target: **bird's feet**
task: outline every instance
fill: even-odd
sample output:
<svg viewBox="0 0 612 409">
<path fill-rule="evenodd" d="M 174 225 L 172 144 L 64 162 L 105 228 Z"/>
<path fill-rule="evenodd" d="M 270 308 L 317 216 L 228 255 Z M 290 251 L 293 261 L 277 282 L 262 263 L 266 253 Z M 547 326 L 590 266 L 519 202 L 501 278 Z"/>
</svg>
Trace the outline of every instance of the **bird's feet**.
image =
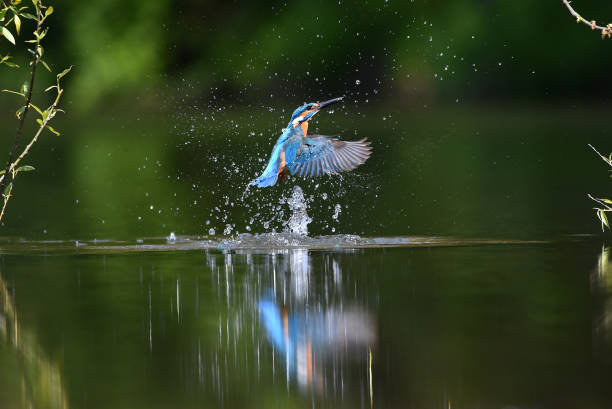
<svg viewBox="0 0 612 409">
<path fill-rule="evenodd" d="M 289 176 L 286 170 L 284 169 L 279 173 L 278 180 L 280 182 L 281 182 L 289 178 L 287 177 Z"/>
</svg>

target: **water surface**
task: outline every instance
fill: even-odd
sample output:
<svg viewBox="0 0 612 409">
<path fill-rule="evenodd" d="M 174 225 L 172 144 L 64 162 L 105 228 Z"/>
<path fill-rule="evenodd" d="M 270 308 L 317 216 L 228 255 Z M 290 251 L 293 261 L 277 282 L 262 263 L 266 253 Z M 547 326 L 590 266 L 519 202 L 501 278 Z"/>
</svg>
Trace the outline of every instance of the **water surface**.
<svg viewBox="0 0 612 409">
<path fill-rule="evenodd" d="M 164 239 L 119 243 L 34 242 L 3 244 L 0 290 L 0 398 L 1 408 L 160 408 L 329 407 L 352 408 L 385 407 L 432 408 L 603 408 L 612 406 L 612 391 L 607 380 L 612 366 L 612 267 L 608 251 L 592 239 L 574 238 L 550 242 L 461 241 L 457 239 L 398 238 L 396 247 L 359 246 L 263 246 L 255 249 L 229 240 L 205 247 L 185 247 L 187 242 L 203 244 L 204 239 L 178 237 L 174 243 Z"/>
</svg>

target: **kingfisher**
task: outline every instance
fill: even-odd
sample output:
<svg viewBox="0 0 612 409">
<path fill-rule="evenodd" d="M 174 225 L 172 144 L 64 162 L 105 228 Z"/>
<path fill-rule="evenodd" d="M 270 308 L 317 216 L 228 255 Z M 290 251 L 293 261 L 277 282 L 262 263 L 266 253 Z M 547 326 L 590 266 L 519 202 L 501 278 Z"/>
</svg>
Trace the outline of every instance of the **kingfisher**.
<svg viewBox="0 0 612 409">
<path fill-rule="evenodd" d="M 266 187 L 275 185 L 278 180 L 282 180 L 288 172 L 292 175 L 304 177 L 313 177 L 325 174 L 334 174 L 344 171 L 349 171 L 364 163 L 371 154 L 371 147 L 366 138 L 356 141 L 341 141 L 337 136 L 313 135 L 308 134 L 308 121 L 322 109 L 340 101 L 344 98 L 340 97 L 316 103 L 307 103 L 297 108 L 293 113 L 288 125 L 277 140 L 266 168 L 261 175 L 250 183 L 259 187 Z"/>
</svg>

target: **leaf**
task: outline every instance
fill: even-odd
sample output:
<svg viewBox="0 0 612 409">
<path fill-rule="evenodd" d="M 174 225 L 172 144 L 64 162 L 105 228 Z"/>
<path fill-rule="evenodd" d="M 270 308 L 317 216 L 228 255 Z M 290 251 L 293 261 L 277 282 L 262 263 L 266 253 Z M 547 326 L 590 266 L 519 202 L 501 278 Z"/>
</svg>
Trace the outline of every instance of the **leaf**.
<svg viewBox="0 0 612 409">
<path fill-rule="evenodd" d="M 38 19 L 33 15 L 29 13 L 20 13 L 21 16 L 27 19 L 34 20 Z"/>
<path fill-rule="evenodd" d="M 4 169 L 0 171 L 0 175 L 2 175 L 6 173 L 6 169 L 5 171 Z"/>
<path fill-rule="evenodd" d="M 4 196 L 6 197 L 11 190 L 12 190 L 12 186 L 13 186 L 12 182 L 8 184 L 5 189 L 3 195 Z"/>
<path fill-rule="evenodd" d="M 40 108 L 39 108 L 35 105 L 32 103 L 30 103 L 30 106 L 36 110 L 42 117 L 43 115 L 43 113 Z"/>
<path fill-rule="evenodd" d="M 1 92 L 9 93 L 14 94 L 21 96 L 25 98 L 25 94 L 18 92 L 6 89 L 2 89 Z"/>
<path fill-rule="evenodd" d="M 611 204 L 612 204 L 612 200 L 603 198 L 599 200 L 603 201 L 604 203 Z"/>
<path fill-rule="evenodd" d="M 14 45 L 15 45 L 15 40 L 13 36 L 9 30 L 5 27 L 4 26 L 0 26 L 0 33 L 10 42 Z"/>
<path fill-rule="evenodd" d="M 25 108 L 27 107 L 23 106 L 16 111 L 16 115 L 18 119 L 21 119 L 21 115 L 25 112 Z"/>
<path fill-rule="evenodd" d="M 36 32 L 34 32 L 35 36 L 37 37 L 39 41 L 43 39 L 47 34 L 49 29 L 49 26 L 42 31 L 43 32 L 39 34 Z"/>
<path fill-rule="evenodd" d="M 54 11 L 53 7 L 51 6 L 49 6 L 46 11 L 45 13 L 45 17 L 47 17 L 53 13 Z"/>
<path fill-rule="evenodd" d="M 70 72 L 73 67 L 72 64 L 71 66 L 64 70 L 56 76 L 58 81 L 68 73 Z"/>
<path fill-rule="evenodd" d="M 16 15 L 15 13 L 14 18 L 14 22 L 16 29 L 17 34 L 19 35 L 20 33 L 21 21 L 17 13 Z"/>
<path fill-rule="evenodd" d="M 33 171 L 36 169 L 32 166 L 28 165 L 24 165 L 16 169 L 16 172 L 22 172 Z"/>
<path fill-rule="evenodd" d="M 600 217 L 603 224 L 609 229 L 611 229 L 610 228 L 607 217 L 606 212 L 602 210 L 599 210 L 601 217 Z M 603 226 L 602 227 L 603 229 Z"/>
<path fill-rule="evenodd" d="M 44 60 L 40 60 L 40 61 L 46 69 L 50 72 L 52 72 L 52 71 L 45 61 Z"/>
<path fill-rule="evenodd" d="M 19 68 L 19 65 L 12 62 L 6 61 L 2 63 L 8 66 L 8 67 L 15 68 Z"/>
<path fill-rule="evenodd" d="M 0 21 L 3 21 L 5 13 L 6 13 L 7 9 L 3 9 L 1 10 L 0 11 Z"/>
<path fill-rule="evenodd" d="M 21 93 L 25 95 L 26 94 L 27 94 L 29 90 L 29 86 L 28 82 L 24 82 L 21 87 L 20 90 Z"/>
<path fill-rule="evenodd" d="M 54 128 L 49 125 L 47 125 L 47 129 L 48 129 L 57 136 L 61 135 L 60 134 L 60 132 L 56 131 Z"/>
</svg>

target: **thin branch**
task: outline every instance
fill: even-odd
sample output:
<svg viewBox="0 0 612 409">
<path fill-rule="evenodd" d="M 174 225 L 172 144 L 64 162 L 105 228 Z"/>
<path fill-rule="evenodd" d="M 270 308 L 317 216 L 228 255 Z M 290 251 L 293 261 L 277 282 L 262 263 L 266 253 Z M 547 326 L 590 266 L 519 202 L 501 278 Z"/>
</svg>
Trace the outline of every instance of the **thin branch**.
<svg viewBox="0 0 612 409">
<path fill-rule="evenodd" d="M 606 203 L 601 199 L 593 197 L 591 194 L 587 194 L 588 198 L 605 207 L 603 208 L 605 209 L 596 208 L 596 210 L 608 211 L 612 211 L 612 207 Z"/>
<path fill-rule="evenodd" d="M 18 165 L 23 158 L 27 155 L 30 149 L 36 142 L 38 138 L 42 132 L 47 126 L 49 121 L 53 118 L 56 112 L 57 106 L 63 92 L 63 89 L 60 89 L 54 102 L 52 106 L 48 110 L 49 113 L 47 117 L 40 125 L 38 130 L 32 139 L 17 159 L 10 165 L 9 172 L 12 173 L 16 170 Z"/>
<path fill-rule="evenodd" d="M 10 173 L 13 181 L 18 173 L 17 167 L 23 158 L 28 154 L 30 149 L 37 141 L 39 137 L 50 121 L 55 115 L 57 111 L 57 106 L 64 90 L 59 88 L 59 79 L 58 81 L 58 93 L 54 102 L 47 110 L 48 114 L 46 118 L 41 122 L 38 130 L 32 139 L 19 156 L 10 166 L 8 172 L 2 176 L 2 180 L 8 179 L 7 175 Z M 6 207 L 11 196 L 14 184 L 10 183 L 6 194 L 4 194 L 4 202 L 0 211 L 0 222 L 4 215 Z"/>
<path fill-rule="evenodd" d="M 38 50 L 39 40 L 38 40 L 34 49 L 34 57 L 32 63 L 32 69 L 29 83 L 29 87 L 24 111 L 21 116 L 19 124 L 8 159 L 5 169 L 4 176 L 0 182 L 0 193 L 4 192 L 6 186 L 9 178 L 9 172 L 13 159 L 18 148 L 18 143 L 22 133 L 25 122 L 25 120 L 30 108 L 33 89 L 37 65 L 39 60 Z M 39 34 L 42 24 L 43 18 L 41 9 L 38 5 L 36 8 L 37 14 L 37 24 L 35 32 Z"/>
<path fill-rule="evenodd" d="M 604 156 L 598 151 L 597 151 L 595 147 L 594 147 L 590 144 L 588 144 L 589 147 L 599 155 L 601 159 L 605 161 L 608 165 L 612 167 L 612 160 L 609 158 Z"/>
<path fill-rule="evenodd" d="M 588 20 L 582 17 L 579 13 L 575 11 L 568 0 L 562 0 L 562 2 L 567 8 L 573 17 L 575 17 L 578 23 L 582 23 L 589 26 L 593 30 L 597 30 L 601 31 L 602 38 L 608 37 L 612 37 L 612 24 L 608 24 L 607 26 L 603 26 L 597 25 L 595 20 L 588 21 Z"/>
<path fill-rule="evenodd" d="M 612 201 L 608 199 L 601 198 L 597 198 L 588 193 L 588 198 L 595 202 L 604 207 L 595 207 L 596 212 L 597 216 L 601 222 L 602 230 L 605 231 L 605 227 L 611 228 L 606 214 L 608 212 L 612 212 Z M 588 146 L 604 161 L 610 166 L 612 167 L 612 155 L 608 157 L 603 156 L 596 148 L 589 144 Z"/>
<path fill-rule="evenodd" d="M 12 192 L 13 187 L 12 183 L 9 187 L 8 192 L 4 196 L 4 200 L 1 211 L 0 212 L 0 219 L 1 221 L 3 217 L 10 197 Z"/>
</svg>

